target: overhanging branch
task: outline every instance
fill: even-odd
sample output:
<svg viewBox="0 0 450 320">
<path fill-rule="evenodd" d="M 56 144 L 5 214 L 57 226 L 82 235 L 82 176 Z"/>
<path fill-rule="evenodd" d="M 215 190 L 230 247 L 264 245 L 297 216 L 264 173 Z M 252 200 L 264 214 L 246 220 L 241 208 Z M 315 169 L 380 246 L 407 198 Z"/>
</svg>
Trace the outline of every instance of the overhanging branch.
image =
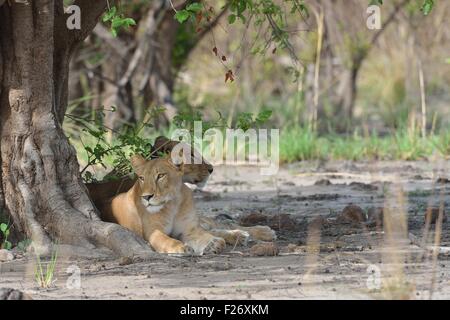
<svg viewBox="0 0 450 320">
<path fill-rule="evenodd" d="M 230 4 L 228 1 L 225 6 L 224 6 L 219 14 L 205 27 L 203 29 L 196 37 L 193 44 L 187 49 L 186 57 L 186 61 L 189 57 L 189 56 L 193 50 L 202 39 L 217 26 L 221 18 L 224 16 L 228 9 Z"/>
<path fill-rule="evenodd" d="M 388 28 L 386 27 L 394 21 L 397 14 L 400 10 L 403 7 L 410 1 L 408 0 L 402 0 L 401 2 L 394 4 L 394 8 L 390 13 L 388 17 L 382 27 L 382 28 L 377 31 L 374 35 L 371 40 L 372 45 L 376 43 L 381 34 Z"/>
<path fill-rule="evenodd" d="M 75 0 L 74 5 L 80 6 L 81 16 L 81 30 L 70 30 L 69 48 L 72 48 L 76 45 L 84 40 L 93 30 L 102 14 L 104 13 L 107 6 L 107 0 Z M 110 0 L 109 3 L 111 6 L 115 4 L 116 1 Z"/>
</svg>

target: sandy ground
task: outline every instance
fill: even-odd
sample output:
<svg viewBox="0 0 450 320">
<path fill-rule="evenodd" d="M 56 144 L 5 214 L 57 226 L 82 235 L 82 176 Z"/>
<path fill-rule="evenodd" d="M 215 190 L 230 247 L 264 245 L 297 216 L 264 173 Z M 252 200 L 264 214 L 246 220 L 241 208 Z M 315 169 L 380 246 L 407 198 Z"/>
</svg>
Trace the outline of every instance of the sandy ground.
<svg viewBox="0 0 450 320">
<path fill-rule="evenodd" d="M 53 286 L 48 289 L 38 288 L 34 278 L 35 256 L 17 254 L 15 260 L 0 264 L 0 287 L 11 287 L 25 291 L 35 299 L 362 299 L 390 298 L 450 299 L 450 256 L 444 253 L 435 255 L 423 249 L 433 241 L 435 224 L 431 225 L 430 231 L 423 244 L 420 243 L 424 232 L 424 215 L 427 207 L 439 207 L 442 203 L 448 215 L 450 207 L 449 162 L 378 162 L 374 163 L 334 162 L 303 162 L 282 167 L 276 176 L 262 176 L 256 167 L 217 167 L 204 190 L 195 192 L 198 213 L 212 217 L 223 213 L 238 221 L 252 215 L 266 219 L 262 222 L 277 230 L 278 256 L 253 257 L 250 248 L 254 242 L 245 247 L 229 248 L 224 254 L 199 257 L 184 257 L 169 261 L 133 262 L 112 258 L 107 255 L 88 258 L 74 258 L 62 251 L 58 258 Z M 343 208 L 350 204 L 359 205 L 365 212 L 372 207 L 389 208 L 394 221 L 383 228 L 373 223 L 350 223 L 337 220 Z M 443 223 L 440 247 L 450 247 L 450 222 Z M 72 280 L 77 278 L 76 270 L 80 271 L 80 288 L 71 288 Z M 412 234 L 419 242 L 411 243 Z"/>
</svg>

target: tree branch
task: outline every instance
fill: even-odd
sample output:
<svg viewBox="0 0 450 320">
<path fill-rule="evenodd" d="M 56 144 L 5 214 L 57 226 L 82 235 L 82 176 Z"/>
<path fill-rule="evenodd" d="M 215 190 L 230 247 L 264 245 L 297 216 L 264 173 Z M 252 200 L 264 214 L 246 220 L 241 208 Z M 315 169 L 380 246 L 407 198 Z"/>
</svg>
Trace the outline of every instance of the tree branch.
<svg viewBox="0 0 450 320">
<path fill-rule="evenodd" d="M 69 48 L 73 49 L 72 48 L 84 40 L 92 31 L 96 25 L 99 19 L 104 12 L 107 6 L 107 0 L 75 0 L 74 5 L 80 6 L 81 14 L 81 30 L 69 30 Z M 110 5 L 114 5 L 115 1 L 114 0 L 110 0 Z"/>
<path fill-rule="evenodd" d="M 284 38 L 281 36 L 283 32 L 283 30 L 281 29 L 273 18 L 271 14 L 265 14 L 270 25 L 275 35 L 280 38 L 285 47 L 285 48 L 289 53 L 291 57 L 291 59 L 297 68 L 301 63 L 297 55 L 293 46 L 289 40 L 288 38 Z"/>
<path fill-rule="evenodd" d="M 193 44 L 187 49 L 186 56 L 186 61 L 189 57 L 189 56 L 193 50 L 197 45 L 212 29 L 216 27 L 220 20 L 225 14 L 229 8 L 230 2 L 227 2 L 220 13 L 214 18 L 214 20 L 209 23 L 197 36 Z"/>
<path fill-rule="evenodd" d="M 162 22 L 168 8 L 165 1 L 160 1 L 160 3 L 155 4 L 153 8 L 148 11 L 147 16 L 142 22 L 138 28 L 143 31 L 140 37 L 137 37 L 137 41 L 138 43 L 135 52 L 131 58 L 127 69 L 123 76 L 120 79 L 118 83 L 120 87 L 124 87 L 130 80 L 133 76 L 141 61 L 143 57 L 144 58 L 151 53 L 153 46 L 152 41 L 155 33 Z"/>
<path fill-rule="evenodd" d="M 410 0 L 402 0 L 401 2 L 394 4 L 394 8 L 390 13 L 382 27 L 374 34 L 370 41 L 370 45 L 368 49 L 355 57 L 354 61 L 354 65 L 356 65 L 358 69 L 361 66 L 362 62 L 367 56 L 370 50 L 376 43 L 379 38 L 391 23 L 394 21 L 397 14 Z"/>
<path fill-rule="evenodd" d="M 110 31 L 105 28 L 102 24 L 97 24 L 93 31 L 96 36 L 102 40 L 112 49 L 119 55 L 121 59 L 126 59 L 127 55 L 128 54 L 130 50 L 130 46 L 127 45 L 127 43 L 118 37 L 113 37 Z"/>
<path fill-rule="evenodd" d="M 382 27 L 382 28 L 377 31 L 374 35 L 370 41 L 371 45 L 375 44 L 378 39 L 385 30 L 390 23 L 393 22 L 397 14 L 400 10 L 403 7 L 410 1 L 408 0 L 404 0 L 399 3 L 396 3 L 393 10 L 389 15 Z"/>
</svg>

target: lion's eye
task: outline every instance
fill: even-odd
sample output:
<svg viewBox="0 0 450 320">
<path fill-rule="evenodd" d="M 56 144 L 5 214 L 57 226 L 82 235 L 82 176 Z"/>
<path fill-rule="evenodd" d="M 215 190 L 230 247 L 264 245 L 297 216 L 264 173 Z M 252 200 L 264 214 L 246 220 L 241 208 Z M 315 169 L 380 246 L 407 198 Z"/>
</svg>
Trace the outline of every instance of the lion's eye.
<svg viewBox="0 0 450 320">
<path fill-rule="evenodd" d="M 160 173 L 159 175 L 158 173 L 157 180 L 159 180 L 165 177 L 167 175 L 163 173 Z"/>
<path fill-rule="evenodd" d="M 139 176 L 139 179 L 142 183 L 144 180 L 144 176 Z"/>
</svg>

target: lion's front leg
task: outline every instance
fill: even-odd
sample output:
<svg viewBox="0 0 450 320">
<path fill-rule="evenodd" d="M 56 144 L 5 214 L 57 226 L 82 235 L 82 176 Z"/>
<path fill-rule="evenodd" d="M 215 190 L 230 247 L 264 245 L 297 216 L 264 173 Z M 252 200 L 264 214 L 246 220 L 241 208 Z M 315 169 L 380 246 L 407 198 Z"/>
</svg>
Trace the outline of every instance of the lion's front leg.
<svg viewBox="0 0 450 320">
<path fill-rule="evenodd" d="M 184 253 L 193 253 L 191 247 L 187 246 L 180 241 L 172 238 L 165 234 L 159 230 L 153 230 L 149 235 L 147 240 L 155 251 L 161 253 L 177 254 Z"/>
<path fill-rule="evenodd" d="M 190 196 L 188 201 L 181 207 L 182 209 L 178 212 L 174 223 L 173 234 L 188 246 L 192 248 L 196 254 L 201 255 L 211 253 L 217 254 L 221 252 L 225 249 L 226 243 L 224 239 L 213 235 L 201 227 L 199 218 L 195 211 L 192 202 L 192 196 Z"/>
</svg>

